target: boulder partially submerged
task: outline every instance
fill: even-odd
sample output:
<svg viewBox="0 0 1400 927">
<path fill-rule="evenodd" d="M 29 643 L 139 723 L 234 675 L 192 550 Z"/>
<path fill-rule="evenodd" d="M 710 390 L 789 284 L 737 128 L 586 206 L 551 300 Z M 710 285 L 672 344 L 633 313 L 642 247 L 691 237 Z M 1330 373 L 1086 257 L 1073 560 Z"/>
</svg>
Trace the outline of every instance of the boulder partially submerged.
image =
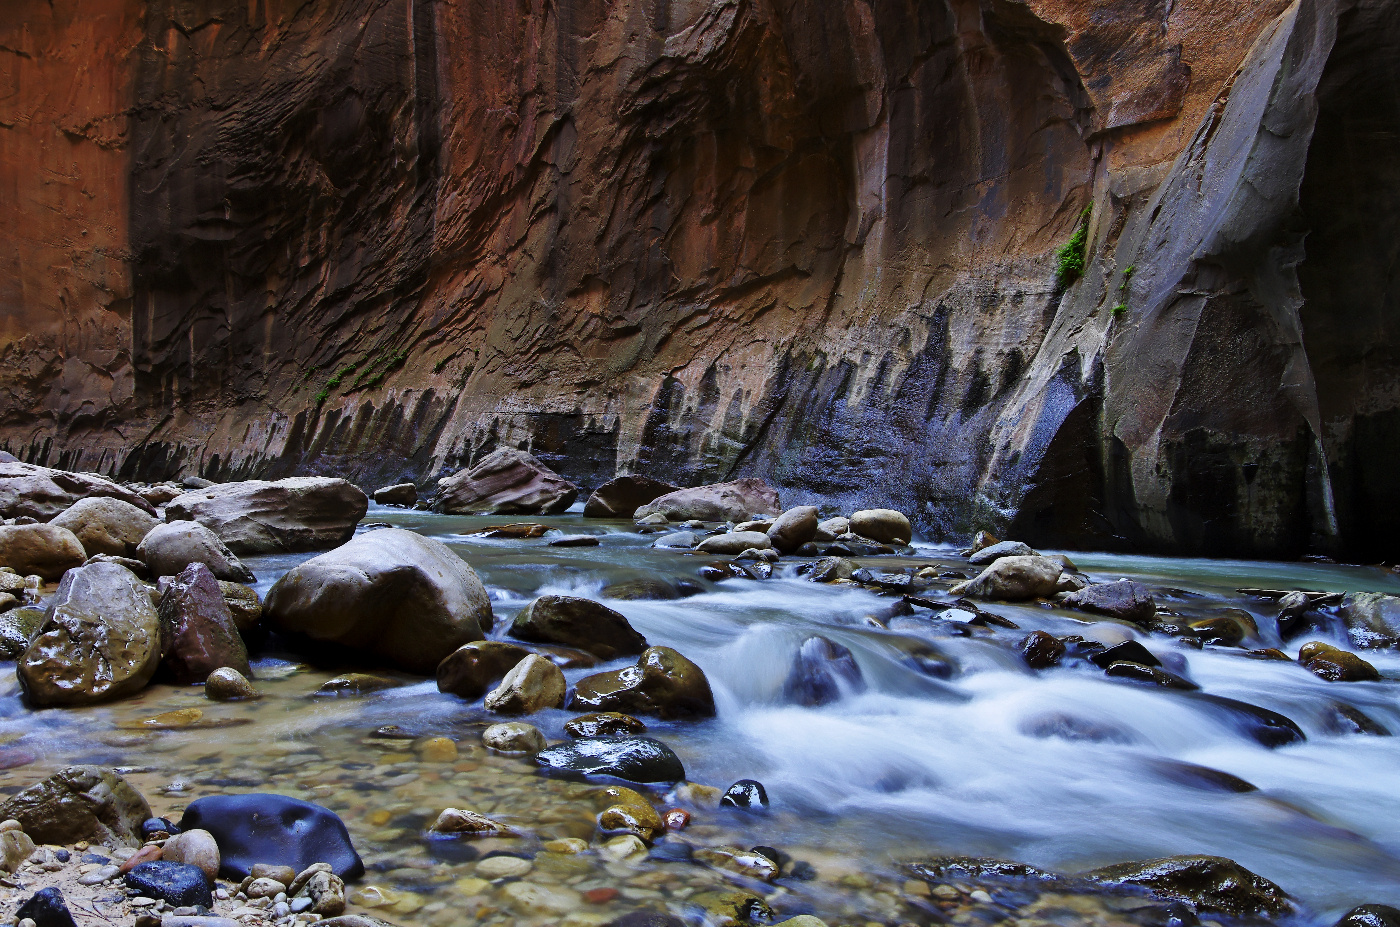
<svg viewBox="0 0 1400 927">
<path fill-rule="evenodd" d="M 585 503 L 584 516 L 594 518 L 632 518 L 637 509 L 667 494 L 678 491 L 680 487 L 644 476 L 624 475 L 612 479 L 593 492 Z"/>
<path fill-rule="evenodd" d="M 95 496 L 119 499 L 154 516 L 156 510 L 149 502 L 127 488 L 94 474 L 71 472 L 12 461 L 0 462 L 0 518 L 30 517 L 42 522 L 49 521 L 81 499 Z"/>
<path fill-rule="evenodd" d="M 712 522 L 742 522 L 754 515 L 777 515 L 782 511 L 778 493 L 761 479 L 744 478 L 735 481 L 678 490 L 659 497 L 634 511 L 634 517 L 640 519 L 650 515 L 659 514 L 671 521 L 684 521 L 693 519 Z"/>
<path fill-rule="evenodd" d="M 473 467 L 439 480 L 432 506 L 433 511 L 451 514 L 559 514 L 568 509 L 578 497 L 578 487 L 551 470 L 530 454 L 511 448 L 502 448 L 488 455 Z"/>
<path fill-rule="evenodd" d="M 387 528 L 362 534 L 338 549 L 308 560 L 283 576 L 270 590 L 264 604 L 264 620 L 275 630 L 316 641 L 332 643 L 373 654 L 398 668 L 425 675 L 432 674 L 443 659 L 467 642 L 481 640 L 493 621 L 488 596 L 474 570 L 443 543 L 403 529 Z"/>
</svg>

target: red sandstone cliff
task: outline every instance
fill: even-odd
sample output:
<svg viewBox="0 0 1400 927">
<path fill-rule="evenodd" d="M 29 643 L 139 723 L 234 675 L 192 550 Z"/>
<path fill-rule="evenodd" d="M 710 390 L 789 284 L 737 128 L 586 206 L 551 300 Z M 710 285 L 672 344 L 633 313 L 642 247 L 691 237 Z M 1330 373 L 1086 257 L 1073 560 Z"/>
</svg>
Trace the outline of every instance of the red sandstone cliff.
<svg viewBox="0 0 1400 927">
<path fill-rule="evenodd" d="M 695 481 L 759 473 L 783 486 L 785 499 L 897 502 L 937 535 L 991 523 L 1034 541 L 1244 553 L 1395 546 L 1397 491 L 1386 464 L 1400 444 L 1395 335 L 1400 204 L 1400 11 L 1382 0 L 1092 0 L 1014 0 L 437 3 L 429 0 L 23 0 L 0 9 L 0 220 L 0 444 L 28 460 L 146 476 L 193 470 L 217 477 L 329 470 L 363 478 L 425 477 L 507 443 L 528 448 L 585 485 L 630 468 Z M 1056 283 L 1054 252 L 1071 234 L 1091 206 L 1086 273 L 1066 290 Z"/>
</svg>

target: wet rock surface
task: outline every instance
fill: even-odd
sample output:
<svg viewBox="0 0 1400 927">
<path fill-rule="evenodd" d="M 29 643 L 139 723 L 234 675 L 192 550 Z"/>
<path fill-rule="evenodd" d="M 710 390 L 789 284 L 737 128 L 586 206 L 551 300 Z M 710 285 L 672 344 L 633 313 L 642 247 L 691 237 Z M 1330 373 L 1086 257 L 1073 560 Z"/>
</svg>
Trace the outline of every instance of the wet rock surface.
<svg viewBox="0 0 1400 927">
<path fill-rule="evenodd" d="M 591 494 L 585 504 L 584 515 L 591 518 L 632 518 L 637 509 L 662 496 L 678 491 L 680 487 L 644 476 L 634 475 L 624 475 L 609 480 Z"/>
<path fill-rule="evenodd" d="M 577 683 L 569 706 L 575 710 L 616 711 L 631 714 L 655 715 L 664 719 L 706 717 L 715 714 L 713 694 L 703 670 L 670 647 L 652 647 L 644 651 L 634 666 L 612 672 L 586 677 Z"/>
<path fill-rule="evenodd" d="M 227 667 L 246 677 L 251 674 L 246 648 L 217 580 L 206 566 L 196 563 L 189 566 L 171 581 L 162 594 L 158 611 L 163 656 L 161 665 L 179 683 L 205 682 L 212 671 Z"/>
<path fill-rule="evenodd" d="M 364 492 L 342 478 L 296 477 L 271 482 L 254 480 L 212 486 L 181 495 L 166 505 L 167 522 L 195 521 L 211 529 L 237 555 L 325 550 L 347 542 L 367 510 L 368 500 Z"/>
<path fill-rule="evenodd" d="M 605 660 L 642 653 L 647 647 L 646 639 L 631 626 L 623 615 L 599 603 L 580 597 L 549 595 L 535 599 L 516 616 L 509 630 L 511 636 L 524 641 L 560 644 L 585 650 Z"/>
<path fill-rule="evenodd" d="M 20 822 L 26 834 L 44 843 L 66 844 L 84 840 L 121 847 L 140 843 L 142 822 L 151 817 L 151 809 L 142 795 L 113 770 L 94 766 L 73 766 L 61 770 L 42 782 L 32 785 L 7 801 L 0 809 L 0 815 Z"/>
<path fill-rule="evenodd" d="M 535 761 L 548 772 L 558 775 L 610 777 L 638 783 L 676 782 L 685 779 L 685 772 L 680 760 L 665 744 L 650 738 L 633 737 L 629 738 L 581 738 L 569 743 L 550 748 L 536 755 Z"/>
<path fill-rule="evenodd" d="M 557 514 L 572 505 L 578 494 L 578 487 L 557 474 L 531 455 L 511 448 L 502 448 L 485 457 L 472 468 L 440 480 L 432 504 L 434 511 L 449 513 L 531 514 Z"/>
<path fill-rule="evenodd" d="M 157 576 L 178 574 L 190 564 L 197 562 L 206 565 L 218 580 L 239 583 L 252 583 L 255 578 L 253 574 L 212 530 L 197 522 L 186 521 L 155 526 L 143 539 L 137 550 L 137 555 Z"/>
</svg>

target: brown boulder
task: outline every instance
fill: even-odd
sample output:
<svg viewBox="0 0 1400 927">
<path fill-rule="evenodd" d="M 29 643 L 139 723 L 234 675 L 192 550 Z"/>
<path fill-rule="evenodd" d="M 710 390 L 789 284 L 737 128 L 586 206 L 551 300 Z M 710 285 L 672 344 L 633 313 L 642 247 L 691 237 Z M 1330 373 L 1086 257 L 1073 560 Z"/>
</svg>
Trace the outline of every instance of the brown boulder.
<svg viewBox="0 0 1400 927">
<path fill-rule="evenodd" d="M 1146 889 L 1163 898 L 1189 902 L 1201 911 L 1237 917 L 1263 916 L 1278 917 L 1293 913 L 1294 908 L 1287 894 L 1277 885 L 1227 858 L 1201 855 L 1171 857 L 1118 864 L 1086 873 L 1084 877 L 1092 882 L 1117 886 L 1133 886 Z"/>
<path fill-rule="evenodd" d="M 855 512 L 850 518 L 849 530 L 863 537 L 887 544 L 906 544 L 912 539 L 912 527 L 909 520 L 903 513 L 889 509 L 869 509 Z"/>
<path fill-rule="evenodd" d="M 999 559 L 988 566 L 975 578 L 957 585 L 950 590 L 951 595 L 1008 601 L 1018 601 L 1053 595 L 1057 589 L 1062 569 L 1059 561 L 1043 556 L 1014 556 Z"/>
<path fill-rule="evenodd" d="M 256 630 L 261 620 L 263 607 L 255 590 L 251 587 L 242 583 L 219 580 L 218 584 L 235 626 L 241 634 Z"/>
<path fill-rule="evenodd" d="M 144 510 L 122 500 L 109 497 L 89 497 L 79 500 L 49 523 L 70 530 L 78 539 L 89 556 L 104 554 L 119 557 L 133 557 L 141 541 L 159 522 Z"/>
<path fill-rule="evenodd" d="M 804 544 L 816 538 L 819 523 L 818 510 L 815 506 L 800 506 L 788 510 L 778 517 L 766 531 L 773 548 L 784 554 L 790 554 Z"/>
<path fill-rule="evenodd" d="M 482 640 L 464 644 L 441 661 L 435 671 L 438 691 L 472 700 L 482 697 L 491 687 L 531 653 L 524 648 L 504 641 Z"/>
<path fill-rule="evenodd" d="M 197 522 L 183 521 L 158 525 L 149 532 L 138 547 L 137 554 L 156 576 L 176 575 L 192 563 L 199 562 L 208 567 L 217 579 L 245 584 L 254 581 L 254 575 L 212 530 Z"/>
<path fill-rule="evenodd" d="M 416 484 L 409 482 L 382 487 L 374 491 L 373 496 L 374 502 L 381 505 L 412 506 L 417 502 L 418 494 Z"/>
<path fill-rule="evenodd" d="M 336 550 L 314 557 L 288 572 L 271 588 L 264 602 L 264 620 L 274 630 L 362 650 L 409 672 L 430 675 L 444 658 L 468 641 L 480 640 L 493 621 L 488 594 L 470 566 L 441 542 L 403 529 L 387 528 L 364 533 Z"/>
<path fill-rule="evenodd" d="M 644 476 L 624 475 L 608 481 L 592 493 L 585 504 L 584 516 L 594 518 L 612 518 L 631 519 L 639 507 L 644 506 L 662 496 L 678 491 L 679 487 Z"/>
<path fill-rule="evenodd" d="M 195 521 L 213 530 L 235 554 L 298 552 L 330 549 L 348 541 L 369 507 L 365 492 L 341 478 L 299 477 L 272 482 L 256 480 L 216 485 L 186 493 L 168 503 L 165 516 L 168 522 Z"/>
<path fill-rule="evenodd" d="M 633 628 L 623 615 L 592 600 L 572 596 L 546 595 L 533 600 L 516 616 L 510 629 L 511 636 L 527 641 L 563 645 L 579 648 L 606 660 L 620 656 L 639 654 L 648 647 L 645 638 Z"/>
<path fill-rule="evenodd" d="M 113 770 L 95 766 L 70 766 L 20 792 L 0 807 L 0 817 L 19 821 L 28 835 L 39 843 L 64 846 L 85 840 L 93 844 L 115 846 L 138 846 L 142 843 L 141 824 L 153 815 L 151 808 L 139 792 Z"/>
<path fill-rule="evenodd" d="M 634 517 L 640 519 L 657 513 L 672 521 L 684 521 L 694 519 L 711 522 L 742 522 L 754 515 L 777 515 L 782 511 L 778 493 L 761 479 L 745 478 L 736 481 L 678 490 L 659 497 L 634 511 Z"/>
<path fill-rule="evenodd" d="M 134 694 L 144 688 L 159 667 L 161 655 L 159 619 L 147 588 L 129 571 L 117 565 L 99 562 L 68 571 L 52 598 L 43 627 L 18 662 L 16 674 L 31 703 L 40 706 L 93 704 Z"/>
<path fill-rule="evenodd" d="M 485 457 L 473 467 L 437 481 L 437 495 L 432 504 L 433 511 L 452 514 L 482 513 L 487 514 L 558 514 L 568 509 L 578 496 L 578 487 L 561 477 L 528 453 L 511 448 L 502 448 Z"/>
<path fill-rule="evenodd" d="M 531 654 L 510 670 L 502 679 L 498 687 L 486 696 L 484 704 L 487 709 L 504 714 L 529 714 L 547 708 L 563 708 L 567 685 L 561 670 L 546 658 L 537 654 Z"/>
<path fill-rule="evenodd" d="M 569 707 L 576 710 L 601 711 L 654 715 L 666 719 L 709 717 L 715 714 L 713 695 L 703 670 L 670 647 L 651 647 L 644 651 L 635 666 L 587 677 L 578 682 Z"/>
<path fill-rule="evenodd" d="M 115 483 L 92 474 L 75 473 L 12 461 L 0 463 L 0 518 L 30 517 L 46 523 L 81 499 L 94 496 L 116 498 L 153 515 L 156 509 L 135 493 Z"/>
<path fill-rule="evenodd" d="M 1319 677 L 1329 681 L 1376 681 L 1380 679 L 1380 675 L 1373 665 L 1355 654 L 1342 650 L 1324 642 L 1312 641 L 1302 646 L 1299 653 L 1298 662 Z"/>
<path fill-rule="evenodd" d="M 246 649 L 219 584 L 209 569 L 203 563 L 193 563 L 171 581 L 162 594 L 158 611 L 161 627 L 163 657 L 161 663 L 178 684 L 203 683 L 212 671 L 224 667 L 231 668 L 246 676 L 251 675 Z"/>
<path fill-rule="evenodd" d="M 80 540 L 68 529 L 47 524 L 31 524 L 27 525 L 0 526 L 0 566 L 8 566 L 21 575 L 36 574 L 49 581 L 57 580 L 68 570 L 82 565 L 87 557 Z"/>
</svg>

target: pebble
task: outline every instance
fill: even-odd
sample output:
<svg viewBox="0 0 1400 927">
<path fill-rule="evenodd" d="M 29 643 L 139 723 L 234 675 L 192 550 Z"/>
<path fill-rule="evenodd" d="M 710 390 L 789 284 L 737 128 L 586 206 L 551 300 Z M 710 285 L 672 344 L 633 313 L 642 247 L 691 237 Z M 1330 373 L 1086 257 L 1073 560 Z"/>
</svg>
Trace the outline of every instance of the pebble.
<svg viewBox="0 0 1400 927">
<path fill-rule="evenodd" d="M 107 881 L 119 875 L 121 871 L 119 867 L 114 865 L 104 865 L 82 876 L 77 880 L 80 885 L 89 886 L 99 884 Z"/>
<path fill-rule="evenodd" d="M 479 878 L 492 880 L 513 877 L 520 877 L 530 872 L 533 868 L 532 861 L 505 855 L 483 859 L 476 864 L 475 871 Z"/>
<path fill-rule="evenodd" d="M 454 888 L 462 895 L 473 896 L 482 894 L 491 889 L 491 883 L 485 879 L 475 878 L 465 878 L 454 881 Z"/>
<path fill-rule="evenodd" d="M 418 746 L 418 752 L 422 762 L 435 763 L 455 762 L 458 758 L 459 752 L 457 744 L 449 738 L 443 737 L 432 737 Z"/>
<path fill-rule="evenodd" d="M 558 915 L 570 912 L 579 906 L 582 900 L 578 893 L 561 887 L 548 887 L 530 882 L 520 881 L 507 884 L 503 892 L 509 904 L 520 913 L 530 915 Z"/>
</svg>

